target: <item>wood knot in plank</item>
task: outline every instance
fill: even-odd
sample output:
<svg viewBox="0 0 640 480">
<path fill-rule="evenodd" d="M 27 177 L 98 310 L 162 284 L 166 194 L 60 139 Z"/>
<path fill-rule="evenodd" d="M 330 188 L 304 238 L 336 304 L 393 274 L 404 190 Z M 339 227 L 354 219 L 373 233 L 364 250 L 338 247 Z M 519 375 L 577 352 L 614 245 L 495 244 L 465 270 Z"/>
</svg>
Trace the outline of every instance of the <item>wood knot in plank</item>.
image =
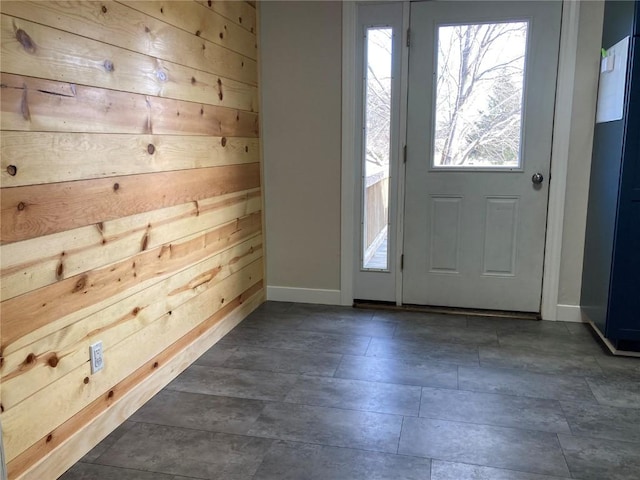
<svg viewBox="0 0 640 480">
<path fill-rule="evenodd" d="M 29 35 L 25 31 L 21 29 L 17 29 L 15 34 L 17 41 L 21 44 L 25 51 L 32 54 L 36 52 L 36 47 L 33 41 Z"/>
<path fill-rule="evenodd" d="M 54 368 L 58 365 L 59 361 L 59 360 L 56 354 L 52 354 L 48 360 L 48 363 L 50 367 Z"/>
<path fill-rule="evenodd" d="M 149 235 L 147 232 L 142 239 L 141 247 L 141 251 L 145 251 L 148 247 L 149 239 Z"/>
<path fill-rule="evenodd" d="M 114 391 L 112 390 L 110 390 L 107 395 L 107 398 L 112 399 L 114 395 Z"/>
<path fill-rule="evenodd" d="M 23 202 L 19 202 L 17 205 L 17 210 L 20 211 L 24 211 L 26 207 L 26 204 Z"/>
<path fill-rule="evenodd" d="M 106 71 L 109 72 L 113 72 L 115 68 L 113 63 L 112 61 L 107 59 L 107 60 L 104 61 L 103 65 Z"/>
<path fill-rule="evenodd" d="M 28 365 L 34 363 L 36 360 L 36 355 L 32 353 L 29 353 L 24 362 L 24 364 Z"/>
<path fill-rule="evenodd" d="M 87 281 L 87 274 L 83 275 L 77 280 L 75 285 L 72 291 L 73 294 L 82 290 L 86 287 Z"/>
<path fill-rule="evenodd" d="M 219 38 L 222 39 L 224 39 L 224 33 L 222 32 L 219 33 Z"/>
<path fill-rule="evenodd" d="M 148 144 L 147 149 L 148 154 L 153 155 L 155 152 L 155 147 L 152 143 Z"/>
<path fill-rule="evenodd" d="M 56 276 L 57 280 L 61 280 L 63 278 L 64 272 L 64 265 L 62 261 L 61 260 L 57 267 L 56 272 Z"/>
<path fill-rule="evenodd" d="M 85 385 L 89 383 L 90 381 L 89 377 L 85 377 L 83 381 L 83 382 Z"/>
<path fill-rule="evenodd" d="M 49 443 L 53 440 L 53 434 L 49 434 L 46 439 L 46 442 Z"/>
<path fill-rule="evenodd" d="M 168 77 L 167 73 L 163 70 L 157 70 L 156 73 L 156 77 L 159 81 L 164 82 L 168 81 Z"/>
<path fill-rule="evenodd" d="M 7 173 L 11 176 L 15 176 L 17 173 L 17 166 L 13 165 L 8 165 L 6 169 Z"/>
<path fill-rule="evenodd" d="M 212 0 L 208 0 L 208 1 L 207 3 L 210 8 L 212 5 Z"/>
<path fill-rule="evenodd" d="M 153 368 L 158 368 L 159 364 L 157 361 L 153 363 Z"/>
<path fill-rule="evenodd" d="M 113 188 L 114 192 L 119 190 L 120 186 L 119 183 L 114 183 Z"/>
<path fill-rule="evenodd" d="M 23 90 L 20 107 L 23 118 L 26 121 L 30 121 L 30 111 L 28 103 L 28 90 L 26 84 L 23 85 Z"/>
<path fill-rule="evenodd" d="M 225 147 L 227 143 L 227 139 L 226 137 L 222 137 L 221 141 L 221 145 L 224 147 Z"/>
<path fill-rule="evenodd" d="M 221 79 L 218 79 L 217 84 L 218 84 L 219 94 L 219 98 L 222 102 L 223 98 L 223 94 L 222 83 Z"/>
<path fill-rule="evenodd" d="M 145 33 L 150 33 L 150 31 L 149 27 L 145 26 Z"/>
<path fill-rule="evenodd" d="M 103 14 L 106 14 L 107 12 L 108 11 L 106 6 L 104 5 L 102 5 L 101 10 Z"/>
<path fill-rule="evenodd" d="M 199 37 L 201 35 L 201 31 L 199 30 L 198 29 L 195 33 L 195 35 Z"/>
</svg>

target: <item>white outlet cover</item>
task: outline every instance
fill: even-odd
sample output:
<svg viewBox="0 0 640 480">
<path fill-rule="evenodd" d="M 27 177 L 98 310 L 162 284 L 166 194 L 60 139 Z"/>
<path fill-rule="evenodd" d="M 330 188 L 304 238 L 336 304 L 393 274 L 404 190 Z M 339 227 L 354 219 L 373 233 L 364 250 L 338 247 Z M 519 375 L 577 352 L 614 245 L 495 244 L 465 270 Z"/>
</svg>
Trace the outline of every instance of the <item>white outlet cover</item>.
<svg viewBox="0 0 640 480">
<path fill-rule="evenodd" d="M 104 368 L 103 347 L 101 340 L 91 345 L 90 346 L 90 355 L 91 373 L 93 374 L 103 369 Z"/>
</svg>

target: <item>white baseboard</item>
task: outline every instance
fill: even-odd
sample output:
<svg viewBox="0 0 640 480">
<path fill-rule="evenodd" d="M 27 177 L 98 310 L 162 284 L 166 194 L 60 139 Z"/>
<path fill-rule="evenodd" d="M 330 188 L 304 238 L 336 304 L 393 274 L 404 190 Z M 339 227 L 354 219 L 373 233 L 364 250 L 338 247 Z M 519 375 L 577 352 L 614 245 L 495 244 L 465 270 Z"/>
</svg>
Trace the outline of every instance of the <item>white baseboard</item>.
<svg viewBox="0 0 640 480">
<path fill-rule="evenodd" d="M 267 286 L 267 300 L 317 304 L 330 305 L 341 305 L 341 290 L 316 289 L 288 287 L 271 286 Z"/>
<path fill-rule="evenodd" d="M 564 321 L 569 322 L 584 323 L 580 306 L 578 305 L 572 305 L 558 304 L 556 310 L 557 321 Z"/>
</svg>

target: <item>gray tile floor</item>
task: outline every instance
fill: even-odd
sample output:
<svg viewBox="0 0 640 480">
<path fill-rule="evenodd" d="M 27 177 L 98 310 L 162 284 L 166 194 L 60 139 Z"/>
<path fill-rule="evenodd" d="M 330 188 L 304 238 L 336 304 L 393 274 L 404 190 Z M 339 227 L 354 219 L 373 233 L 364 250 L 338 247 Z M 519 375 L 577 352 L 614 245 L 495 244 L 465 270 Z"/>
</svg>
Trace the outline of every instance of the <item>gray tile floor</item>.
<svg viewBox="0 0 640 480">
<path fill-rule="evenodd" d="M 638 480 L 640 476 L 640 359 L 616 358 L 605 353 L 586 326 L 577 324 L 369 310 L 267 302 L 66 473 L 63 480 L 185 480 L 189 479 L 360 480 L 554 480 L 572 478 L 587 480 Z"/>
</svg>

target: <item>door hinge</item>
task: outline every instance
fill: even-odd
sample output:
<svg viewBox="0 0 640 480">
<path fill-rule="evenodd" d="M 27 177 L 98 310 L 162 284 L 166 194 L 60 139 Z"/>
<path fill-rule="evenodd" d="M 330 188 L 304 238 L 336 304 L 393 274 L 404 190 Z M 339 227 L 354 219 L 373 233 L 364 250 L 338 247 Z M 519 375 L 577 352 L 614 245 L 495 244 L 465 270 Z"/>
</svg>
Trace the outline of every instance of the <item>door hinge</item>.
<svg viewBox="0 0 640 480">
<path fill-rule="evenodd" d="M 400 270 L 402 271 L 404 268 L 404 254 L 401 254 L 400 265 Z"/>
<path fill-rule="evenodd" d="M 407 29 L 406 36 L 406 46 L 409 47 L 410 47 L 410 29 Z"/>
<path fill-rule="evenodd" d="M 406 165 L 407 159 L 407 145 L 404 145 L 403 150 L 403 163 L 405 163 Z"/>
</svg>

